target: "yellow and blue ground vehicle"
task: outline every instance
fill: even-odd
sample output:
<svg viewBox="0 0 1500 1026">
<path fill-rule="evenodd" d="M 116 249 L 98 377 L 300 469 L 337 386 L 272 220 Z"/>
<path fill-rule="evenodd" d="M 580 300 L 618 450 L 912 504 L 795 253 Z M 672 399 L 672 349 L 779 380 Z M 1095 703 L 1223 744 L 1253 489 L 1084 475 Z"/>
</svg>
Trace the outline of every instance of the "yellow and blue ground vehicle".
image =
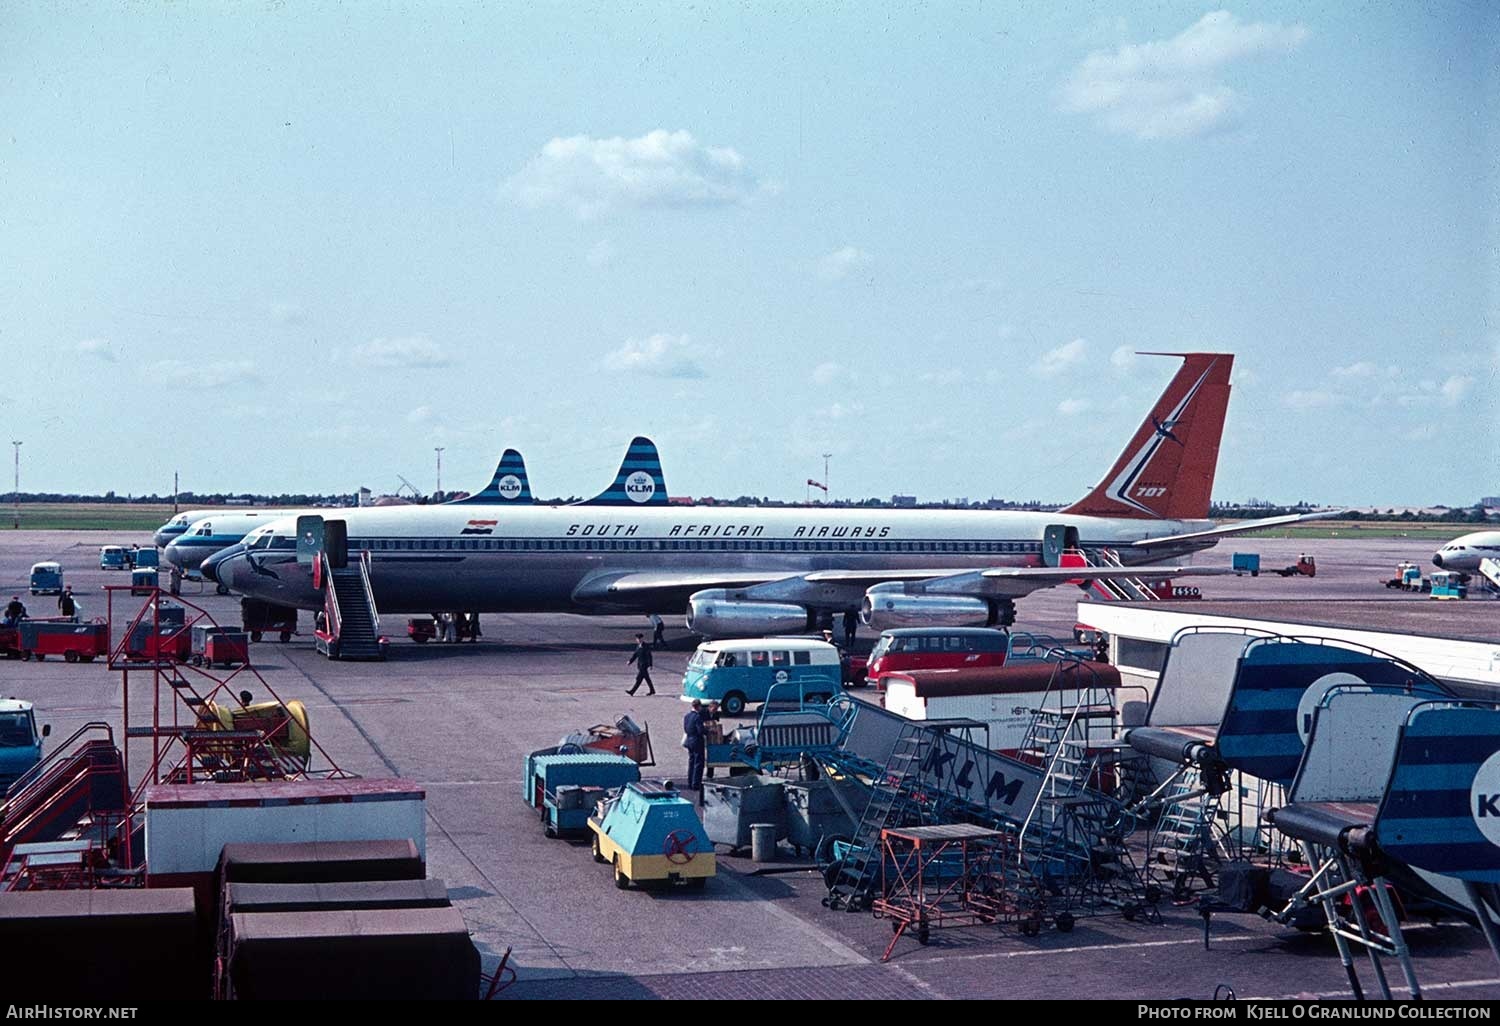
<svg viewBox="0 0 1500 1026">
<path fill-rule="evenodd" d="M 681 700 L 717 701 L 725 715 L 738 716 L 749 703 L 764 702 L 772 686 L 784 686 L 787 692 L 808 701 L 832 699 L 842 691 L 842 671 L 838 650 L 824 641 L 796 638 L 770 638 L 714 641 L 700 645 L 689 662 L 683 680 Z"/>
<path fill-rule="evenodd" d="M 612 865 L 616 887 L 626 889 L 633 883 L 682 884 L 692 889 L 702 889 L 716 871 L 714 849 L 693 806 L 675 790 L 659 782 L 630 782 L 615 795 L 600 802 L 596 814 L 588 819 L 587 826 L 593 833 L 592 850 L 596 862 Z"/>
</svg>

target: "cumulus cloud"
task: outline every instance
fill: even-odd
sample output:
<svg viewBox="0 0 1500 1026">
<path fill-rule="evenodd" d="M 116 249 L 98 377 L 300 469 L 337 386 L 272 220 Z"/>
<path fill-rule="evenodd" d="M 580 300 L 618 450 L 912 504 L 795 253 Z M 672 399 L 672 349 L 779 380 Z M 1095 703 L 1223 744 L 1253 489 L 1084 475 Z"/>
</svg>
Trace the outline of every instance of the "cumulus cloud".
<svg viewBox="0 0 1500 1026">
<path fill-rule="evenodd" d="M 616 255 L 616 250 L 614 246 L 608 239 L 597 242 L 589 251 L 586 258 L 589 265 L 595 267 L 603 267 L 612 263 Z"/>
<path fill-rule="evenodd" d="M 1110 358 L 1111 366 L 1120 371 L 1127 371 L 1133 368 L 1138 357 L 1130 345 L 1122 345 L 1115 348 L 1112 352 Z"/>
<path fill-rule="evenodd" d="M 226 361 L 211 363 L 189 363 L 177 360 L 166 360 L 155 363 L 153 370 L 159 382 L 170 388 L 195 389 L 212 389 L 260 381 L 252 361 Z"/>
<path fill-rule="evenodd" d="M 657 333 L 642 340 L 628 339 L 617 349 L 606 355 L 604 365 L 606 370 L 667 378 L 701 378 L 706 376 L 700 363 L 698 353 L 689 336 Z"/>
<path fill-rule="evenodd" d="M 1086 399 L 1070 398 L 1062 401 L 1057 406 L 1057 413 L 1066 416 L 1075 416 L 1088 410 L 1092 404 Z"/>
<path fill-rule="evenodd" d="M 817 365 L 812 372 L 812 379 L 815 384 L 826 385 L 842 380 L 848 376 L 844 367 L 836 362 L 829 361 Z"/>
<path fill-rule="evenodd" d="M 403 368 L 446 367 L 451 362 L 446 353 L 440 345 L 424 335 L 394 338 L 377 338 L 352 348 L 353 361 L 365 366 L 380 368 Z"/>
<path fill-rule="evenodd" d="M 1343 400 L 1341 396 L 1331 392 L 1319 390 L 1294 390 L 1286 395 L 1283 400 L 1285 406 L 1295 410 L 1306 410 L 1330 408 L 1341 404 Z"/>
<path fill-rule="evenodd" d="M 1335 378 L 1350 380 L 1364 380 L 1382 377 L 1395 378 L 1399 375 L 1399 369 L 1393 365 L 1382 368 L 1369 361 L 1360 361 L 1349 365 L 1334 368 L 1332 373 Z"/>
<path fill-rule="evenodd" d="M 1079 338 L 1055 348 L 1043 354 L 1038 363 L 1037 369 L 1040 374 L 1046 377 L 1056 376 L 1082 361 L 1086 355 L 1087 345 L 1085 339 Z"/>
<path fill-rule="evenodd" d="M 501 187 L 502 195 L 528 208 L 559 206 L 570 210 L 581 219 L 593 218 L 620 207 L 653 208 L 707 207 L 741 205 L 768 188 L 747 168 L 744 158 L 732 148 L 703 145 L 689 132 L 658 129 L 637 138 L 595 138 L 583 135 L 552 139 Z"/>
<path fill-rule="evenodd" d="M 1448 378 L 1439 388 L 1443 403 L 1449 406 L 1456 406 L 1465 398 L 1475 383 L 1475 378 L 1468 376 L 1455 375 Z"/>
<path fill-rule="evenodd" d="M 826 281 L 842 280 L 863 271 L 871 266 L 873 259 L 867 252 L 852 246 L 846 246 L 820 258 L 817 267 L 818 276 Z"/>
<path fill-rule="evenodd" d="M 106 362 L 115 362 L 116 358 L 107 339 L 93 338 L 79 341 L 74 348 L 80 354 L 91 356 Z"/>
<path fill-rule="evenodd" d="M 1094 115 L 1107 130 L 1147 140 L 1196 137 L 1228 127 L 1245 106 L 1245 100 L 1219 78 L 1230 64 L 1247 59 L 1291 52 L 1309 37 L 1305 25 L 1265 22 L 1243 23 L 1227 10 L 1210 13 L 1171 39 L 1123 45 L 1115 49 L 1094 51 L 1083 60 L 1063 89 L 1063 107 L 1072 112 Z"/>
</svg>

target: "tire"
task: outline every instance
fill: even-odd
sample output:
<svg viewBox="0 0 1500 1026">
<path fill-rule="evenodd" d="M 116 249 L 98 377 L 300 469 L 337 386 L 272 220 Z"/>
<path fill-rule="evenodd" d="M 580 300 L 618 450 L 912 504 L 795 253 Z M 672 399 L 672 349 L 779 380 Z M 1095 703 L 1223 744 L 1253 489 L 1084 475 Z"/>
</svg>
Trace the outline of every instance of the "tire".
<svg viewBox="0 0 1500 1026">
<path fill-rule="evenodd" d="M 224 584 L 221 583 L 216 585 L 216 594 L 222 596 L 226 596 L 230 594 L 230 589 Z"/>
<path fill-rule="evenodd" d="M 85 655 L 81 657 L 82 661 L 86 663 L 90 663 L 94 661 L 95 657 L 94 655 Z"/>
<path fill-rule="evenodd" d="M 600 846 L 599 836 L 596 832 L 593 836 L 591 844 L 592 852 L 592 856 L 595 862 L 601 864 L 607 864 L 607 860 L 602 853 Z"/>
<path fill-rule="evenodd" d="M 550 839 L 557 839 L 558 833 L 555 827 L 549 823 L 544 828 L 544 835 Z"/>
<path fill-rule="evenodd" d="M 258 643 L 262 641 L 262 633 L 259 631 L 250 631 L 250 640 L 255 643 Z"/>
<path fill-rule="evenodd" d="M 727 715 L 738 716 L 744 712 L 746 701 L 745 696 L 738 691 L 726 694 L 721 704 L 722 711 Z"/>
<path fill-rule="evenodd" d="M 425 644 L 429 639 L 424 635 L 415 635 L 412 640 L 419 644 Z"/>
<path fill-rule="evenodd" d="M 46 657 L 44 653 L 38 652 L 34 654 L 37 661 L 44 661 Z"/>
<path fill-rule="evenodd" d="M 1069 933 L 1073 930 L 1076 921 L 1072 914 L 1064 912 L 1058 915 L 1055 920 L 1056 929 L 1060 932 L 1065 933 Z"/>
<path fill-rule="evenodd" d="M 24 661 L 28 661 L 32 660 L 33 656 L 33 652 L 30 650 L 24 650 L 21 655 L 21 657 Z"/>
<path fill-rule="evenodd" d="M 930 943 L 930 933 L 929 928 L 925 925 L 919 925 L 916 931 L 916 938 L 919 944 L 927 947 Z"/>
<path fill-rule="evenodd" d="M 625 874 L 618 861 L 617 855 L 613 868 L 615 886 L 621 890 L 627 890 L 630 885 L 629 877 Z"/>
<path fill-rule="evenodd" d="M 289 642 L 291 637 L 291 632 L 287 631 L 280 632 L 279 639 L 280 643 L 285 644 Z"/>
<path fill-rule="evenodd" d="M 705 889 L 707 881 L 707 877 L 693 877 L 685 881 L 685 886 L 692 891 L 700 892 Z"/>
</svg>

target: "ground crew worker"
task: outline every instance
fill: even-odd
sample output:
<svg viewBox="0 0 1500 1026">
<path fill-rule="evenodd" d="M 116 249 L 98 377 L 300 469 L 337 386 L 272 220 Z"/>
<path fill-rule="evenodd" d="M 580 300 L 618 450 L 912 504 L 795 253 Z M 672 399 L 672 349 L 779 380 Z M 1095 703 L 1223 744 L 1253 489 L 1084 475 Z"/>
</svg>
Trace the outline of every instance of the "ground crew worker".
<svg viewBox="0 0 1500 1026">
<path fill-rule="evenodd" d="M 639 633 L 635 635 L 637 643 L 635 649 L 626 664 L 634 663 L 637 667 L 637 673 L 633 686 L 625 692 L 632 697 L 643 681 L 649 688 L 648 695 L 655 695 L 654 684 L 650 678 L 649 670 L 653 664 L 653 659 L 651 647 L 644 639 L 644 634 Z"/>
</svg>

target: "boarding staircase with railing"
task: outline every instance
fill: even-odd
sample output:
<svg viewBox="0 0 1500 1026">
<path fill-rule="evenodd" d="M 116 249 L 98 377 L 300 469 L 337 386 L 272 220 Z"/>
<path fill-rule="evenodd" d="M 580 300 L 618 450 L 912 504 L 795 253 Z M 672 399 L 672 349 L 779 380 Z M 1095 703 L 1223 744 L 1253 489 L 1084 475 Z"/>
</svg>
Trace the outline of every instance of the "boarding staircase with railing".
<svg viewBox="0 0 1500 1026">
<path fill-rule="evenodd" d="M 9 786 L 0 805 L 0 878 L 13 879 L 20 868 L 11 866 L 18 849 L 82 839 L 100 840 L 127 805 L 127 787 L 122 757 L 109 724 L 90 721 Z"/>
<path fill-rule="evenodd" d="M 1106 579 L 1098 578 L 1090 580 L 1090 594 L 1103 601 L 1160 601 L 1160 595 L 1142 579 L 1131 577 L 1115 577 Z M 1124 568 L 1124 564 L 1115 551 L 1106 547 L 1089 550 L 1070 550 L 1081 557 L 1083 566 L 1094 566 L 1112 569 Z"/>
<path fill-rule="evenodd" d="M 320 576 L 323 583 L 325 626 L 315 633 L 315 649 L 332 659 L 355 660 L 379 660 L 385 658 L 385 648 L 381 641 L 379 616 L 370 581 L 370 554 L 363 550 L 351 565 L 335 569 L 330 566 L 326 553 L 319 553 Z"/>
<path fill-rule="evenodd" d="M 1148 840 L 1148 872 L 1152 879 L 1167 890 L 1175 900 L 1181 900 L 1197 882 L 1206 888 L 1214 886 L 1218 869 L 1222 862 L 1215 829 L 1221 806 L 1222 791 L 1208 787 L 1201 769 L 1193 765 L 1177 774 L 1163 796 L 1159 814 Z"/>
</svg>

